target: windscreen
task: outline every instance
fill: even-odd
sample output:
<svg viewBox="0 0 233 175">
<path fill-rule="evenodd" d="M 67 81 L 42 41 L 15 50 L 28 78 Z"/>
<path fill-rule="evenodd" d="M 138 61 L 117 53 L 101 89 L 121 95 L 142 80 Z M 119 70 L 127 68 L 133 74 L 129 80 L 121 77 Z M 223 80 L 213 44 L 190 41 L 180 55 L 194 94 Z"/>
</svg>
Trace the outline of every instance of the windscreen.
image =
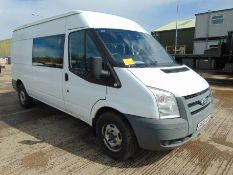
<svg viewBox="0 0 233 175">
<path fill-rule="evenodd" d="M 105 44 L 107 48 L 110 52 L 112 56 L 114 62 L 117 66 L 122 67 L 154 67 L 167 66 L 171 66 L 176 65 L 174 61 L 159 43 L 156 39 L 154 39 L 151 35 L 134 31 L 123 30 L 115 29 L 97 29 L 97 32 Z"/>
</svg>

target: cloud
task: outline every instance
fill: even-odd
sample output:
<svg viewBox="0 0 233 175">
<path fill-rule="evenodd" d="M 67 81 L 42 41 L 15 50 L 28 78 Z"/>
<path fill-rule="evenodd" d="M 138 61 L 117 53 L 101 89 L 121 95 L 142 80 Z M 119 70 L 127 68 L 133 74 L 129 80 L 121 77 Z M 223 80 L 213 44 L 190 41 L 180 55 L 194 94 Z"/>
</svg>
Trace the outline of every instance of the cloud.
<svg viewBox="0 0 233 175">
<path fill-rule="evenodd" d="M 178 0 L 145 0 L 141 1 L 137 0 L 87 0 L 58 0 L 54 1 L 48 0 L 1 0 L 0 7 L 0 39 L 7 38 L 5 37 L 10 37 L 13 29 L 19 26 L 42 18 L 39 16 L 48 17 L 59 14 L 73 10 L 86 10 L 104 12 L 122 16 L 130 18 L 135 20 L 148 10 L 150 8 L 155 8 L 162 5 L 169 4 L 176 2 Z M 34 16 L 32 14 L 38 14 Z"/>
<path fill-rule="evenodd" d="M 40 15 L 41 16 L 48 17 L 67 12 L 73 10 L 86 10 L 102 12 L 113 14 L 129 18 L 139 23 L 143 26 L 149 31 L 154 29 L 159 26 L 176 19 L 176 5 L 177 3 L 181 4 L 181 11 L 184 7 L 183 12 L 185 13 L 180 12 L 182 16 L 179 17 L 183 18 L 187 18 L 194 17 L 194 13 L 203 12 L 209 10 L 215 9 L 231 8 L 233 5 L 233 0 L 211 0 L 207 2 L 206 0 L 1 0 L 0 5 L 0 40 L 11 37 L 13 29 L 21 25 L 34 21 L 41 19 Z M 37 14 L 38 16 L 34 16 L 31 14 Z"/>
</svg>

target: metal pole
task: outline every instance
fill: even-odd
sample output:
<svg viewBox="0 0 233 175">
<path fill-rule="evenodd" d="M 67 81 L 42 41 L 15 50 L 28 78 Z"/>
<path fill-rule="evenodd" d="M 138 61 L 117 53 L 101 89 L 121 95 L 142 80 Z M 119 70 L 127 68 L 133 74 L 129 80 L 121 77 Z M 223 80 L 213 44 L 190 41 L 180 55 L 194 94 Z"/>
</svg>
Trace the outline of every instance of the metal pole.
<svg viewBox="0 0 233 175">
<path fill-rule="evenodd" d="M 175 54 L 177 54 L 177 50 L 178 38 L 178 18 L 179 10 L 179 6 L 177 3 L 177 12 L 176 25 L 176 30 L 175 43 Z"/>
<path fill-rule="evenodd" d="M 211 16 L 210 18 L 211 13 L 210 15 L 211 11 L 212 10 L 208 10 L 208 18 L 207 25 L 206 38 L 206 48 L 204 49 L 208 49 L 208 45 L 209 35 L 210 21 L 211 22 L 210 20 Z"/>
</svg>

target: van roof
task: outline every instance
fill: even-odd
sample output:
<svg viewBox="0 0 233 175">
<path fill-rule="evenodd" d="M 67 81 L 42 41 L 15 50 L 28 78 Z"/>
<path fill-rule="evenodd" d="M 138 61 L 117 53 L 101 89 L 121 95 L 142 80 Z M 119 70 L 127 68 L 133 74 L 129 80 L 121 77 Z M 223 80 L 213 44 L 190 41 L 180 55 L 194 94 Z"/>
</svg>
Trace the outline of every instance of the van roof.
<svg viewBox="0 0 233 175">
<path fill-rule="evenodd" d="M 51 21 L 66 17 L 82 13 L 82 17 L 86 20 L 90 27 L 97 28 L 105 28 L 103 27 L 112 28 L 126 29 L 130 30 L 137 31 L 145 33 L 149 33 L 144 29 L 140 26 L 140 25 L 133 21 L 126 18 L 125 18 L 118 16 L 104 13 L 88 11 L 76 10 L 74 11 L 70 11 L 70 12 L 43 19 L 38 21 L 27 24 L 26 24 L 15 29 L 14 32 L 22 29 L 37 25 Z"/>
<path fill-rule="evenodd" d="M 62 18 L 76 14 L 79 14 L 83 11 L 77 10 L 76 11 L 72 11 L 62 14 L 50 17 L 43 19 L 30 23 L 20 26 L 13 30 L 15 31 L 30 27 L 36 25 L 51 21 Z"/>
</svg>

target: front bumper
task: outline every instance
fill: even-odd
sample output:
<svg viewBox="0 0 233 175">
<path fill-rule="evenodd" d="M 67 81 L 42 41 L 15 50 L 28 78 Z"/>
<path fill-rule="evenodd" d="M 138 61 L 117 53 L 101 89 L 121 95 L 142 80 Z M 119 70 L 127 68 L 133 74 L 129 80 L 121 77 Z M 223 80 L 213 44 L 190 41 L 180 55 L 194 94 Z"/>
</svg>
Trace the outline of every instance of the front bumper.
<svg viewBox="0 0 233 175">
<path fill-rule="evenodd" d="M 181 112 L 181 118 L 167 119 L 153 119 L 136 116 L 125 114 L 133 129 L 139 145 L 141 148 L 149 150 L 167 150 L 172 149 L 181 145 L 192 139 L 193 137 L 197 136 L 202 129 L 197 131 L 196 129 L 199 122 L 200 122 L 212 114 L 213 106 L 211 102 L 206 109 L 199 113 L 192 117 L 189 113 L 185 112 L 186 110 L 185 105 L 180 101 L 179 105 L 179 109 L 183 105 Z"/>
</svg>

